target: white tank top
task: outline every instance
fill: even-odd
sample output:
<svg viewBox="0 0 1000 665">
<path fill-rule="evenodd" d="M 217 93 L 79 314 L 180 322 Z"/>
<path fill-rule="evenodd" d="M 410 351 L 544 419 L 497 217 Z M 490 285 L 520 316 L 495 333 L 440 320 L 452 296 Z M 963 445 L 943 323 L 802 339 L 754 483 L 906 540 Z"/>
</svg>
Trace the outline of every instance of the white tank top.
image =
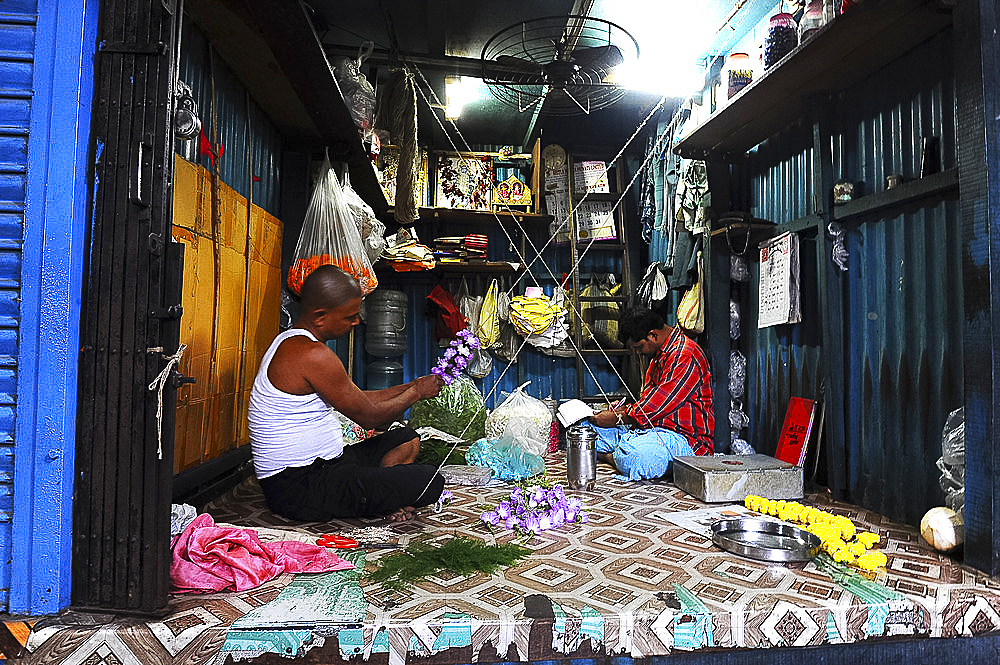
<svg viewBox="0 0 1000 665">
<path fill-rule="evenodd" d="M 332 409 L 318 394 L 294 395 L 277 389 L 268 378 L 269 365 L 278 347 L 288 338 L 301 335 L 319 341 L 309 331 L 299 328 L 292 328 L 279 334 L 265 353 L 253 385 L 248 407 L 248 421 L 255 471 L 259 479 L 274 475 L 287 468 L 306 466 L 314 462 L 317 458 L 330 459 L 340 456 L 343 451 L 343 435 L 341 423 Z"/>
</svg>

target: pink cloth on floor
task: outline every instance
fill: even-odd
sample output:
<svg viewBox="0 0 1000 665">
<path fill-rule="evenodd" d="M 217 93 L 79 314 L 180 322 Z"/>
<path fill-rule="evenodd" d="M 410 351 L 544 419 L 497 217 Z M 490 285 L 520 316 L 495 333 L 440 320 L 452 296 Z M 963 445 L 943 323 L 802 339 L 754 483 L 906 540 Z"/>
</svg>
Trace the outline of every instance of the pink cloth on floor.
<svg viewBox="0 0 1000 665">
<path fill-rule="evenodd" d="M 332 549 L 312 544 L 293 541 L 261 542 L 257 532 L 251 529 L 217 526 L 209 513 L 197 516 L 178 538 L 174 546 L 170 571 L 172 584 L 177 592 L 186 593 L 240 591 L 256 587 L 284 572 L 297 573 L 317 573 L 354 568 L 353 564 L 341 558 Z"/>
</svg>

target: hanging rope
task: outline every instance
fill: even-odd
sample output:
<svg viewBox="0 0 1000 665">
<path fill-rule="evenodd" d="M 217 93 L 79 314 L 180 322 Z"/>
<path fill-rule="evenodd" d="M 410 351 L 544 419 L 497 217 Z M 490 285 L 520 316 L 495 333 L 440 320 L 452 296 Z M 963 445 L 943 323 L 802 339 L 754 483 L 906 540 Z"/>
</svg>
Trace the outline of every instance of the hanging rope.
<svg viewBox="0 0 1000 665">
<path fill-rule="evenodd" d="M 529 262 L 520 249 L 495 210 L 493 211 L 496 221 L 524 266 L 526 275 L 531 279 L 535 286 L 540 286 L 530 268 L 541 259 L 541 254 L 555 239 L 558 233 L 567 227 L 570 221 L 570 215 L 563 219 L 540 249 L 536 247 L 521 224 L 515 212 L 506 206 L 512 220 L 534 253 L 534 258 Z M 454 151 L 463 161 L 467 161 L 463 151 L 458 146 L 436 112 L 435 108 L 443 108 L 441 101 L 421 70 L 408 63 L 407 68 L 412 68 L 418 76 L 424 87 L 419 85 L 415 87 Z M 615 163 L 621 158 L 628 147 L 642 131 L 648 122 L 659 112 L 666 100 L 664 95 L 641 122 L 610 163 Z M 568 340 L 591 378 L 604 398 L 610 403 L 610 399 L 601 385 L 582 352 L 570 335 Z M 627 186 L 623 189 L 611 212 L 614 214 L 623 202 L 627 193 L 656 151 L 655 147 L 646 154 L 642 164 Z M 599 347 L 601 354 L 614 374 L 633 400 L 636 398 L 603 349 Z M 486 397 L 492 397 L 496 392 L 503 378 L 513 365 L 513 360 L 505 367 Z M 464 146 L 466 154 L 473 152 L 457 125 L 451 120 L 452 127 Z M 580 262 L 596 240 L 592 238 L 571 268 L 572 272 L 579 268 Z M 562 288 L 562 280 L 556 277 L 548 265 L 541 261 L 550 278 Z M 450 455 L 459 445 L 456 441 L 437 468 L 439 473 Z M 463 439 L 472 422 L 485 405 L 484 399 L 484 406 L 479 409 L 463 430 L 460 438 Z M 581 312 L 571 302 L 570 305 L 578 319 L 582 321 Z M 517 350 L 516 357 L 528 342 L 526 336 Z M 586 191 L 577 205 L 583 203 L 590 194 Z M 424 90 L 425 86 L 434 100 L 433 105 Z M 508 297 L 514 292 L 515 288 L 513 285 L 507 292 Z M 432 477 L 423 491 L 428 489 L 433 479 Z M 680 114 L 671 119 L 672 126 Z M 662 140 L 662 136 L 656 142 L 657 148 Z"/>
<path fill-rule="evenodd" d="M 419 216 L 416 192 L 416 184 L 419 173 L 419 148 L 417 144 L 417 117 L 416 88 L 412 73 L 405 69 L 398 69 L 393 71 L 393 78 L 387 87 L 387 93 L 379 107 L 375 123 L 378 128 L 388 130 L 399 150 L 394 203 L 394 215 L 397 222 L 404 227 L 412 224 Z"/>
<path fill-rule="evenodd" d="M 162 355 L 162 346 L 148 351 L 159 351 L 164 359 L 167 360 L 167 364 L 149 385 L 148 390 L 157 390 L 157 412 L 156 416 L 157 422 L 157 459 L 163 460 L 162 447 L 162 427 L 163 405 L 163 392 L 166 385 L 169 380 L 171 372 L 181 359 L 188 345 L 181 343 L 174 354 L 170 356 Z"/>
</svg>

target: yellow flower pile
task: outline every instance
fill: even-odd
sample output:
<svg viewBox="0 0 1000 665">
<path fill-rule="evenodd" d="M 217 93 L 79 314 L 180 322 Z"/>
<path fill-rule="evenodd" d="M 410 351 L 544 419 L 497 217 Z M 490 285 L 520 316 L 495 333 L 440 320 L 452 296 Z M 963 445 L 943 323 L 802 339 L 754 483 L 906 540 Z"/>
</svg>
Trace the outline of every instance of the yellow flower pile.
<svg viewBox="0 0 1000 665">
<path fill-rule="evenodd" d="M 835 561 L 856 566 L 862 570 L 875 571 L 885 566 L 887 562 L 886 554 L 870 549 L 881 540 L 879 535 L 869 532 L 858 532 L 854 524 L 849 518 L 837 515 L 792 501 L 773 500 L 749 494 L 745 500 L 745 506 L 750 510 L 774 516 L 784 521 L 807 525 L 806 530 L 818 537 L 821 542 L 821 549 L 829 554 Z"/>
</svg>

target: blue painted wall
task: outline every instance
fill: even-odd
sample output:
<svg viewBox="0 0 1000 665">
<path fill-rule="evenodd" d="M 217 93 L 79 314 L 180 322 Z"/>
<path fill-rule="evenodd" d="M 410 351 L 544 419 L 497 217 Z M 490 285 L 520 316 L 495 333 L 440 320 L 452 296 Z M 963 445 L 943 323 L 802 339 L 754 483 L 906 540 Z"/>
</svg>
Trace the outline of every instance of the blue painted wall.
<svg viewBox="0 0 1000 665">
<path fill-rule="evenodd" d="M 7 0 L 0 15 L 0 167 L 0 608 L 16 613 L 50 614 L 69 604 L 78 330 L 85 222 L 88 206 L 88 147 L 97 10 L 96 0 L 37 3 L 33 0 Z"/>
</svg>

